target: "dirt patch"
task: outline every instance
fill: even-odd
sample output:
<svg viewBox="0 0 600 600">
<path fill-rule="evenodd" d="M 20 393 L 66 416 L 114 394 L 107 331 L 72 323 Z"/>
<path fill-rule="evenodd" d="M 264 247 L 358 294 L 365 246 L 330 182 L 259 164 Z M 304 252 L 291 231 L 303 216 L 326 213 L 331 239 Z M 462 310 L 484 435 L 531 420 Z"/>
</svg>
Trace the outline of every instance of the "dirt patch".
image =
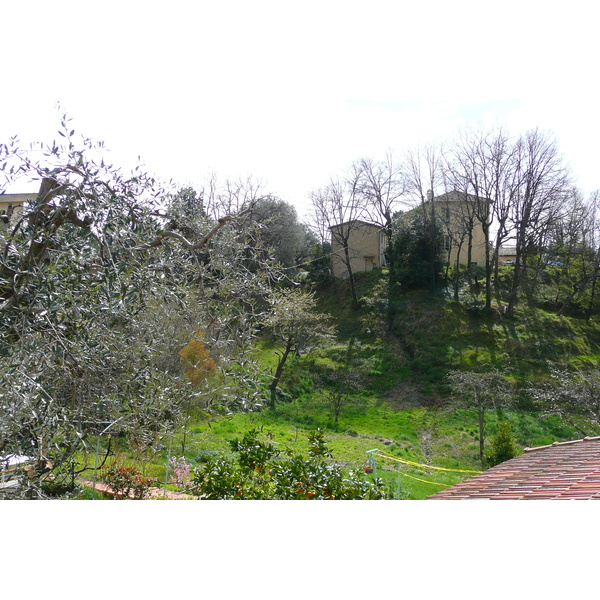
<svg viewBox="0 0 600 600">
<path fill-rule="evenodd" d="M 166 491 L 162 488 L 151 487 L 149 490 L 149 495 L 147 499 L 187 500 L 195 499 L 195 497 L 181 493 L 175 492 L 168 490 Z M 91 488 L 95 486 L 96 490 L 102 493 L 114 497 L 115 493 L 110 487 L 103 483 L 99 482 L 92 482 L 94 481 L 79 478 L 78 482 L 86 486 Z"/>
<path fill-rule="evenodd" d="M 427 463 L 431 463 L 432 440 L 433 438 L 432 433 L 428 430 L 424 430 L 420 436 L 420 440 L 421 450 L 424 456 Z"/>
<path fill-rule="evenodd" d="M 424 397 L 417 386 L 408 382 L 402 382 L 384 394 L 383 397 L 388 403 L 390 407 L 398 410 L 407 408 L 431 405 L 431 399 Z"/>
</svg>

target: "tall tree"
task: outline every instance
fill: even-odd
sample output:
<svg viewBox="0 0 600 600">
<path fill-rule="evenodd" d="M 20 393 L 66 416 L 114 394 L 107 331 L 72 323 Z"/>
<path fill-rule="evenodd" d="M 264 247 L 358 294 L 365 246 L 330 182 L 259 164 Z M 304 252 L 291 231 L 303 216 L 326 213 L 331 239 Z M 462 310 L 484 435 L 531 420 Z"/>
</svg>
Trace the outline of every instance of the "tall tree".
<svg viewBox="0 0 600 600">
<path fill-rule="evenodd" d="M 359 305 L 352 263 L 351 237 L 362 227 L 361 219 L 366 217 L 364 202 L 359 192 L 360 171 L 354 166 L 344 179 L 332 180 L 328 186 L 311 192 L 310 197 L 313 207 L 313 222 L 322 239 L 327 239 L 328 233 L 331 237 L 332 248 L 335 253 L 335 247 L 339 248 L 333 260 L 340 260 L 343 264 L 349 280 L 352 297 L 352 302 L 355 309 Z"/>
<path fill-rule="evenodd" d="M 599 204 L 599 195 L 596 191 L 586 201 L 579 190 L 573 189 L 565 201 L 560 215 L 552 223 L 549 229 L 544 252 L 539 259 L 545 269 L 545 278 L 551 281 L 555 290 L 554 304 L 558 306 L 561 313 L 570 308 L 575 308 L 589 319 L 595 304 L 597 280 L 600 273 Z"/>
<path fill-rule="evenodd" d="M 451 186 L 468 196 L 469 202 L 464 204 L 465 210 L 464 221 L 466 229 L 472 232 L 476 224 L 480 225 L 484 234 L 485 254 L 485 286 L 486 308 L 491 308 L 493 271 L 497 266 L 497 257 L 492 250 L 492 224 L 496 219 L 496 231 L 494 245 L 497 249 L 502 244 L 507 234 L 506 224 L 509 217 L 513 188 L 512 183 L 514 178 L 512 158 L 514 153 L 510 140 L 503 130 L 493 131 L 473 131 L 462 134 L 458 142 L 451 147 L 447 155 L 445 167 L 447 180 Z M 471 255 L 469 242 L 469 265 Z"/>
<path fill-rule="evenodd" d="M 407 152 L 404 163 L 405 173 L 406 189 L 413 202 L 421 207 L 421 213 L 427 237 L 426 244 L 429 251 L 429 268 L 430 272 L 429 281 L 433 287 L 431 291 L 435 292 L 439 281 L 437 269 L 442 258 L 443 248 L 437 242 L 439 231 L 439 218 L 436 214 L 434 199 L 437 191 L 443 184 L 443 163 L 440 149 L 433 146 L 428 146 L 423 149 L 414 149 Z"/>
<path fill-rule="evenodd" d="M 383 160 L 377 161 L 367 158 L 361 159 L 355 163 L 353 168 L 358 180 L 357 189 L 364 199 L 365 213 L 369 221 L 384 227 L 387 233 L 391 237 L 391 228 L 394 215 L 407 201 L 405 197 L 407 188 L 406 175 L 389 152 Z"/>
<path fill-rule="evenodd" d="M 514 160 L 516 175 L 514 179 L 516 187 L 512 196 L 510 222 L 516 241 L 516 257 L 507 311 L 510 316 L 514 313 L 522 283 L 527 279 L 528 258 L 539 254 L 541 249 L 540 240 L 555 216 L 571 187 L 569 175 L 557 148 L 555 140 L 547 133 L 543 133 L 536 129 L 528 132 L 519 138 L 516 143 Z"/>
<path fill-rule="evenodd" d="M 443 266 L 442 258 L 443 235 L 438 221 L 434 221 L 434 228 L 426 215 L 427 207 L 420 207 L 408 213 L 397 215 L 395 219 L 389 252 L 392 258 L 393 268 L 390 273 L 391 280 L 400 287 L 400 291 L 419 289 L 435 290 L 440 287 Z M 436 258 L 432 265 L 432 257 Z"/>
<path fill-rule="evenodd" d="M 308 235 L 307 228 L 304 224 L 299 222 L 296 210 L 293 206 L 280 199 L 273 197 L 263 197 L 254 203 L 249 216 L 260 226 L 259 233 L 261 245 L 266 249 L 271 250 L 275 260 L 288 269 L 295 267 L 303 257 Z"/>
</svg>

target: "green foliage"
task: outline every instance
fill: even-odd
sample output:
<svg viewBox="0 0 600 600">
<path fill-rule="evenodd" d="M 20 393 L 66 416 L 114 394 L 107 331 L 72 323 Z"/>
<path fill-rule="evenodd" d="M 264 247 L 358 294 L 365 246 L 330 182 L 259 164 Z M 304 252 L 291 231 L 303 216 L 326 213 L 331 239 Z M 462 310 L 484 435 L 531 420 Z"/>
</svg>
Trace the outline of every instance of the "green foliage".
<svg viewBox="0 0 600 600">
<path fill-rule="evenodd" d="M 307 280 L 313 283 L 318 288 L 323 286 L 332 282 L 331 249 L 331 244 L 328 242 L 322 243 L 315 242 L 311 248 L 304 266 L 307 273 Z"/>
<path fill-rule="evenodd" d="M 243 438 L 233 440 L 230 445 L 236 456 L 209 459 L 207 463 L 195 470 L 191 490 L 202 499 L 386 499 L 386 493 L 380 479 L 368 480 L 352 472 L 344 474 L 340 466 L 327 462 L 330 454 L 322 432 L 316 431 L 309 436 L 310 449 L 307 458 L 288 450 L 280 452 L 271 443 L 258 440 L 258 431 L 254 430 L 245 434 Z"/>
<path fill-rule="evenodd" d="M 393 267 L 390 275 L 394 283 L 400 286 L 400 292 L 419 289 L 438 290 L 442 281 L 443 267 L 442 257 L 443 237 L 440 226 L 427 215 L 424 208 L 419 208 L 406 214 L 401 214 L 394 220 L 389 250 Z"/>
<path fill-rule="evenodd" d="M 196 406 L 221 410 L 253 409 L 262 403 L 261 371 L 251 354 L 262 313 L 278 275 L 268 252 L 259 244 L 258 225 L 242 218 L 259 198 L 253 186 L 229 183 L 224 191 L 212 186 L 209 191 L 185 189 L 173 194 L 138 166 L 128 175 L 103 160 L 103 147 L 85 138 L 79 141 L 64 115 L 61 122 L 63 143 L 40 144 L 32 153 L 21 149 L 16 141 L 0 145 L 1 172 L 8 184 L 20 177 L 41 181 L 40 191 L 13 227 L 0 229 L 0 401 L 0 454 L 45 455 L 57 470 L 80 450 L 87 437 L 105 431 L 149 439 L 177 429 Z M 177 355 L 197 330 L 205 337 L 195 343 L 197 363 L 185 365 L 197 386 L 181 385 L 182 366 Z M 210 370 L 215 377 L 203 377 Z"/>
<path fill-rule="evenodd" d="M 325 343 L 333 339 L 333 329 L 329 324 L 330 316 L 316 312 L 316 303 L 313 294 L 291 288 L 287 288 L 274 293 L 270 301 L 271 311 L 266 317 L 264 323 L 271 337 L 282 348 L 277 353 L 278 357 L 277 366 L 270 386 L 271 394 L 271 407 L 275 405 L 276 392 L 284 367 L 291 352 L 297 355 L 304 353 L 314 346 Z"/>
<path fill-rule="evenodd" d="M 492 448 L 490 452 L 486 457 L 486 461 L 491 467 L 510 459 L 514 458 L 517 454 L 517 450 L 515 446 L 514 440 L 511 434 L 511 426 L 509 422 L 505 420 L 500 422 L 497 433 L 492 439 Z"/>
<path fill-rule="evenodd" d="M 274 259 L 286 268 L 290 269 L 297 266 L 309 258 L 312 244 L 316 241 L 316 237 L 308 230 L 306 226 L 298 221 L 296 209 L 290 204 L 278 198 L 268 196 L 259 199 L 252 207 L 250 216 L 259 226 L 257 231 L 261 247 L 272 255 Z"/>
</svg>

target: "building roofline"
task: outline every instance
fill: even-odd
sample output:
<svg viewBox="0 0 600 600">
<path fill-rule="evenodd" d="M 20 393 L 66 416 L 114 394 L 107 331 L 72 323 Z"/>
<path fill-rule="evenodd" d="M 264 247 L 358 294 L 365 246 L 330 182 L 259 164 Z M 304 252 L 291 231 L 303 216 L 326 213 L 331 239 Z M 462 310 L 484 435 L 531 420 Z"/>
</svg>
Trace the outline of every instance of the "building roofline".
<svg viewBox="0 0 600 600">
<path fill-rule="evenodd" d="M 563 446 L 572 445 L 588 441 L 593 441 L 600 440 L 600 436 L 593 437 L 587 436 L 585 438 L 563 442 L 554 442 L 551 444 L 543 446 L 529 448 L 529 447 L 522 449 L 526 452 L 532 452 L 542 450 L 559 446 Z"/>
<path fill-rule="evenodd" d="M 341 223 L 329 226 L 329 229 L 331 229 L 343 226 L 352 223 L 359 223 L 370 226 L 374 227 L 378 227 L 380 229 L 385 229 L 385 226 L 380 225 L 380 224 L 368 222 L 360 219 L 354 219 L 352 220 L 346 221 Z"/>
<path fill-rule="evenodd" d="M 467 192 L 462 192 L 455 189 L 433 197 L 434 202 L 440 201 L 444 201 L 455 202 L 469 200 L 481 200 L 491 202 L 490 199 L 482 196 L 478 196 Z"/>
</svg>

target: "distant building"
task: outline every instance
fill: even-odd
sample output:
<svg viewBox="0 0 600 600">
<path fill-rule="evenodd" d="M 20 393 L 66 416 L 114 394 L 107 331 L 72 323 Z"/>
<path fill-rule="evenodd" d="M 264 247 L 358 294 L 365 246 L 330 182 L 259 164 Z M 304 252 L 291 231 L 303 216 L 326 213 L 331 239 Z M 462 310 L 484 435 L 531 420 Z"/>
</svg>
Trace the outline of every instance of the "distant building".
<svg viewBox="0 0 600 600">
<path fill-rule="evenodd" d="M 444 232 L 446 255 L 446 262 L 456 265 L 457 259 L 460 264 L 467 264 L 469 257 L 469 245 L 471 249 L 471 265 L 485 265 L 485 236 L 480 222 L 475 216 L 475 209 L 478 203 L 487 202 L 486 199 L 454 190 L 436 197 L 430 191 L 428 195 L 429 203 L 432 199 L 435 216 Z M 332 264 L 334 278 L 347 278 L 347 269 L 344 263 L 344 239 L 348 240 L 347 244 L 353 273 L 382 268 L 386 263 L 384 254 L 388 244 L 387 234 L 384 228 L 379 225 L 357 220 L 331 226 Z M 405 215 L 410 215 L 410 211 Z"/>
<path fill-rule="evenodd" d="M 0 223 L 7 224 L 21 214 L 24 206 L 27 202 L 31 202 L 36 198 L 37 194 L 35 193 L 20 193 L 16 194 L 0 194 Z"/>
<path fill-rule="evenodd" d="M 345 246 L 343 240 L 348 239 L 348 254 L 353 272 L 369 271 L 382 268 L 385 264 L 385 258 L 384 253 L 387 246 L 387 236 L 385 230 L 381 226 L 366 222 L 357 220 L 331 226 L 332 268 L 334 277 L 342 279 L 349 275 L 345 263 Z"/>
<path fill-rule="evenodd" d="M 435 213 L 444 230 L 445 240 L 445 248 L 447 253 L 446 262 L 452 265 L 459 264 L 466 265 L 469 260 L 469 245 L 471 250 L 470 262 L 472 266 L 484 266 L 486 262 L 486 244 L 484 232 L 480 220 L 476 218 L 476 212 L 483 202 L 488 202 L 487 199 L 463 192 L 454 190 L 433 198 Z"/>
<path fill-rule="evenodd" d="M 499 264 L 504 264 L 508 261 L 510 265 L 516 260 L 516 256 L 517 252 L 516 246 L 501 246 L 498 250 L 498 260 Z"/>
</svg>

